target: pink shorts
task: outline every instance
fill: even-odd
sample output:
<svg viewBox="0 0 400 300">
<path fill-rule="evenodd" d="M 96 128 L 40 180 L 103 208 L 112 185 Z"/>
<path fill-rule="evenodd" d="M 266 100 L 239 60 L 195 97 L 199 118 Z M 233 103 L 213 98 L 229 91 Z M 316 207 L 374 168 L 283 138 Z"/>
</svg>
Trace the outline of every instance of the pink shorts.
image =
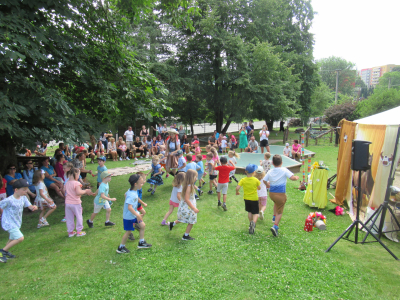
<svg viewBox="0 0 400 300">
<path fill-rule="evenodd" d="M 173 206 L 174 207 L 179 207 L 179 203 L 173 202 L 175 201 L 170 200 L 169 204 Z"/>
<path fill-rule="evenodd" d="M 259 202 L 262 206 L 266 206 L 267 200 L 268 197 L 266 196 L 264 197 L 259 197 Z"/>
</svg>

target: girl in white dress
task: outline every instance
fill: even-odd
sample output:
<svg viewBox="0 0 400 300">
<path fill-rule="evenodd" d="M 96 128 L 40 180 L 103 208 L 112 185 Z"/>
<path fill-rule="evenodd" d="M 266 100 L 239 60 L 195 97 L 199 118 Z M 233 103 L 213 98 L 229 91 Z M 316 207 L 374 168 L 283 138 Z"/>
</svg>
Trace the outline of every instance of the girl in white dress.
<svg viewBox="0 0 400 300">
<path fill-rule="evenodd" d="M 177 214 L 178 220 L 181 223 L 188 223 L 185 234 L 183 235 L 182 240 L 195 240 L 189 234 L 193 226 L 197 221 L 197 214 L 199 211 L 196 207 L 195 193 L 196 189 L 195 185 L 194 185 L 197 179 L 197 172 L 193 170 L 189 169 L 186 173 L 186 175 L 182 185 L 182 198 L 181 198 Z M 173 225 L 169 228 L 172 229 Z"/>
</svg>

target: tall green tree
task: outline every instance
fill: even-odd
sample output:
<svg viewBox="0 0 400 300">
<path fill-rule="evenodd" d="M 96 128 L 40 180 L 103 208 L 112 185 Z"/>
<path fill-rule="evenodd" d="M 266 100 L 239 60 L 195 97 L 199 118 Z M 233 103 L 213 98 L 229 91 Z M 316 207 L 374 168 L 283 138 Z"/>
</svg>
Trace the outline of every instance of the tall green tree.
<svg viewBox="0 0 400 300">
<path fill-rule="evenodd" d="M 338 92 L 344 94 L 349 95 L 353 95 L 354 88 L 356 77 L 355 64 L 351 62 L 339 57 L 331 56 L 332 57 L 322 59 L 317 62 L 320 68 L 320 73 L 321 79 L 331 90 L 336 91 L 336 71 L 339 72 L 338 83 Z"/>
<path fill-rule="evenodd" d="M 14 158 L 15 148 L 21 146 L 32 147 L 37 140 L 78 140 L 83 132 L 95 133 L 101 130 L 101 124 L 106 122 L 118 112 L 127 110 L 135 111 L 148 116 L 159 113 L 158 109 L 165 104 L 162 96 L 167 93 L 161 82 L 149 71 L 148 66 L 138 61 L 129 47 L 131 41 L 131 26 L 153 10 L 155 2 L 148 0 L 137 1 L 119 0 L 121 1 L 85 0 L 60 1 L 54 0 L 43 1 L 37 0 L 24 1 L 10 0 L 0 4 L 0 95 L 0 153 L 6 158 L 1 160 L 0 169 Z M 187 12 L 188 2 L 178 1 L 170 1 L 169 12 L 171 22 L 175 23 L 186 18 L 181 15 Z M 179 8 L 180 3 L 185 4 Z"/>
<path fill-rule="evenodd" d="M 333 91 L 323 82 L 321 82 L 320 86 L 317 87 L 314 91 L 311 98 L 311 115 L 314 116 L 322 116 L 327 108 L 334 104 L 334 98 L 335 96 Z"/>
</svg>

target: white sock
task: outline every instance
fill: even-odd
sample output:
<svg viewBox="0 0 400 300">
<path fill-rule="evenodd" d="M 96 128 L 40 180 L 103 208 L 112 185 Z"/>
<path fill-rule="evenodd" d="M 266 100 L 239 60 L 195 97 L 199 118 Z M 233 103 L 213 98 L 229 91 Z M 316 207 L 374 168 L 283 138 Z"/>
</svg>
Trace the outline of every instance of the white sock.
<svg viewBox="0 0 400 300">
<path fill-rule="evenodd" d="M 92 223 L 93 223 L 93 221 L 89 219 L 89 222 Z"/>
<path fill-rule="evenodd" d="M 108 220 L 106 220 L 106 223 L 110 221 Z"/>
<path fill-rule="evenodd" d="M 139 242 L 141 243 L 145 241 L 144 239 L 140 239 Z"/>
<path fill-rule="evenodd" d="M 189 234 L 187 233 L 185 233 L 184 236 L 189 236 Z"/>
</svg>

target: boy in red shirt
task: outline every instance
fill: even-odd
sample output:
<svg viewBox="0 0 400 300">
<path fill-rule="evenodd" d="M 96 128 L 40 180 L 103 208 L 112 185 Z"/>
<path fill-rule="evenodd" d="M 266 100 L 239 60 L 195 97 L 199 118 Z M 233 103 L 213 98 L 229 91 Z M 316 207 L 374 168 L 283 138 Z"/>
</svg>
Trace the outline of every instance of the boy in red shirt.
<svg viewBox="0 0 400 300">
<path fill-rule="evenodd" d="M 218 199 L 218 206 L 221 206 L 221 192 L 222 190 L 223 197 L 223 201 L 222 208 L 226 211 L 227 211 L 226 202 L 227 194 L 229 179 L 229 173 L 234 170 L 235 170 L 236 166 L 228 166 L 227 163 L 227 159 L 226 157 L 222 157 L 220 158 L 221 166 L 214 167 L 212 168 L 219 172 L 218 181 L 217 191 Z"/>
</svg>

